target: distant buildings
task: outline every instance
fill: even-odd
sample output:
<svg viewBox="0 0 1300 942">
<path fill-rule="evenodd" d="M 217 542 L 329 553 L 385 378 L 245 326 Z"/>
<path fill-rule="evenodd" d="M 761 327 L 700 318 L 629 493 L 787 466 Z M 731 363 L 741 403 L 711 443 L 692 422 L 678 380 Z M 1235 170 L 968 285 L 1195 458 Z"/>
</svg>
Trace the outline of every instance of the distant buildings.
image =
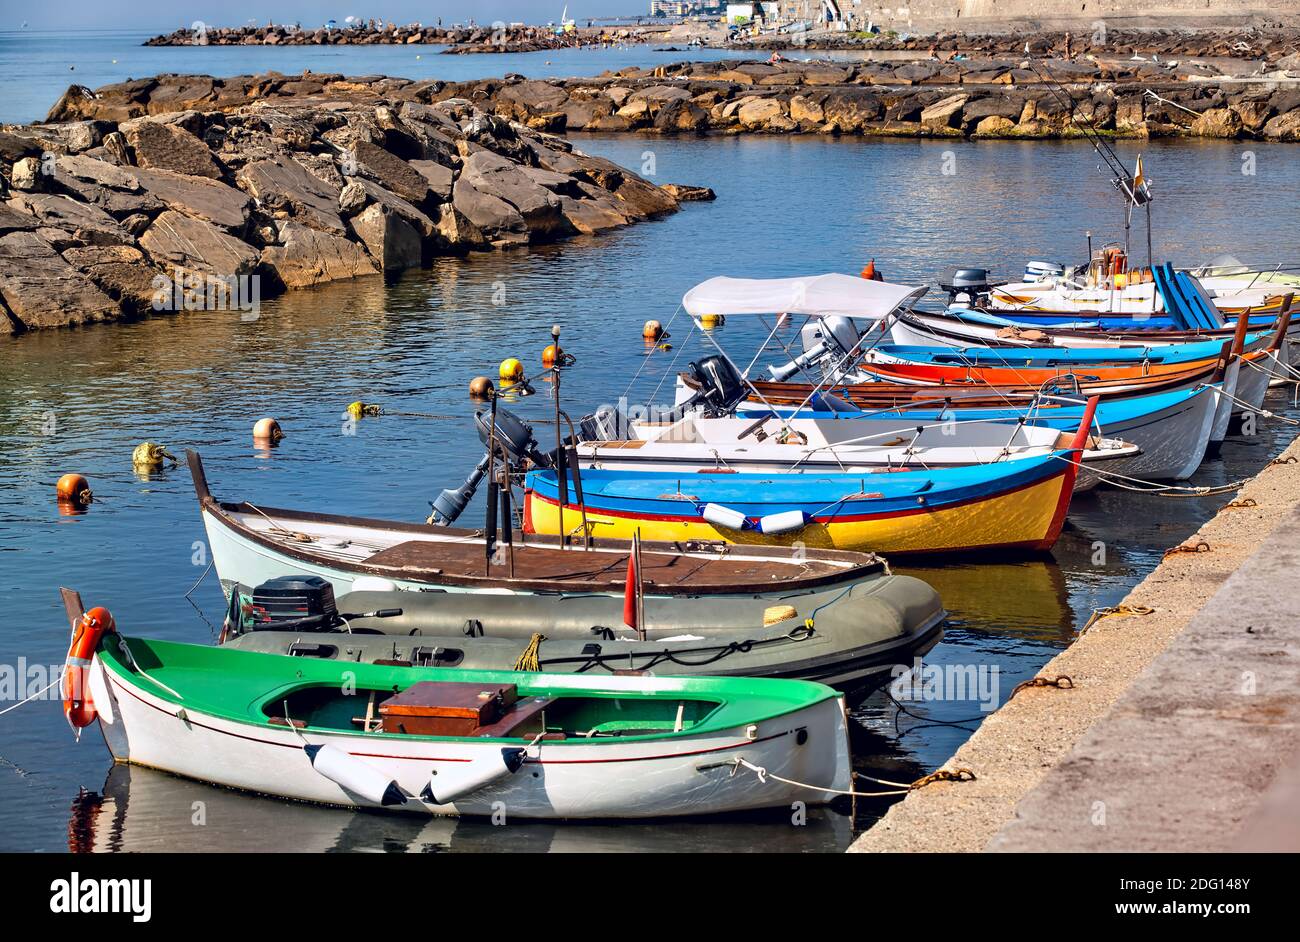
<svg viewBox="0 0 1300 942">
<path fill-rule="evenodd" d="M 711 16 L 722 14 L 724 7 L 722 0 L 650 0 L 650 12 L 651 16 L 664 17 Z"/>
</svg>

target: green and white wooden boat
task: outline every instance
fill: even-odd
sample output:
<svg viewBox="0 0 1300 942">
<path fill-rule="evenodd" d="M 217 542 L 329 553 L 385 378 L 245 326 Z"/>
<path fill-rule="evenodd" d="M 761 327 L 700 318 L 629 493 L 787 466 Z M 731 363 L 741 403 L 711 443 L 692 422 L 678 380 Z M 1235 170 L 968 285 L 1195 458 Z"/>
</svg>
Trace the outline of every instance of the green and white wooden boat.
<svg viewBox="0 0 1300 942">
<path fill-rule="evenodd" d="M 127 637 L 111 632 L 103 636 L 89 670 L 89 689 L 103 734 L 113 758 L 230 788 L 316 803 L 432 814 L 501 815 L 525 818 L 649 818 L 824 803 L 850 784 L 850 758 L 843 700 L 829 686 L 797 680 L 578 675 L 451 670 L 330 661 Z M 467 735 L 413 735 L 376 726 L 387 698 L 410 694 L 417 683 L 454 699 L 473 691 L 494 692 L 515 684 L 518 701 L 502 700 L 500 719 Z M 763 778 L 739 764 L 739 759 L 769 771 Z"/>
</svg>

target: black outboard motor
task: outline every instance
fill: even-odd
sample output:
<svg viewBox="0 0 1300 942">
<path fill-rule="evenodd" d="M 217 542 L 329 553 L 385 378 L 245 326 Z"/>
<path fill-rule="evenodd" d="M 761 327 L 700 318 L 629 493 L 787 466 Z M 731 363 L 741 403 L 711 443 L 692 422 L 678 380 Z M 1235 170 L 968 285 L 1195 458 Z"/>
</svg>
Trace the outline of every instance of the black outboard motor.
<svg viewBox="0 0 1300 942">
<path fill-rule="evenodd" d="M 533 434 L 532 427 L 509 411 L 497 406 L 495 442 L 513 464 L 521 464 L 526 460 L 531 461 L 535 467 L 548 469 L 554 466 L 551 456 L 542 452 Z M 453 524 L 470 502 L 488 469 L 490 458 L 485 454 L 461 486 L 454 489 L 444 489 L 432 503 L 432 522 L 446 526 Z M 475 421 L 480 439 L 486 447 L 491 437 L 492 418 L 490 412 L 476 412 Z"/>
<path fill-rule="evenodd" d="M 729 415 L 746 397 L 749 387 L 730 361 L 722 355 L 713 355 L 689 364 L 688 373 L 698 386 L 697 391 L 675 411 L 674 415 L 681 415 L 701 405 L 705 414 L 712 417 Z"/>
<path fill-rule="evenodd" d="M 955 267 L 946 269 L 941 273 L 938 280 L 941 288 L 949 294 L 949 305 L 960 304 L 968 305 L 974 302 L 977 296 L 988 293 L 991 287 L 987 269 Z"/>
<path fill-rule="evenodd" d="M 340 613 L 337 608 L 332 584 L 319 576 L 293 576 L 274 577 L 252 589 L 251 603 L 252 625 L 238 625 L 235 631 L 250 630 L 274 630 L 316 632 L 348 630 L 347 619 L 396 617 L 403 613 L 402 608 L 388 608 L 359 613 Z"/>
</svg>

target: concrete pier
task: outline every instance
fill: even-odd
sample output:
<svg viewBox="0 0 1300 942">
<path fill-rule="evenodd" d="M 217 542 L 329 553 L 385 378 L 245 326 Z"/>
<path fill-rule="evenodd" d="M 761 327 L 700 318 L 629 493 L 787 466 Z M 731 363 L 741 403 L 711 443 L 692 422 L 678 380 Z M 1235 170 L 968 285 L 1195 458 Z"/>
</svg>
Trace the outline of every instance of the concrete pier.
<svg viewBox="0 0 1300 942">
<path fill-rule="evenodd" d="M 1230 504 L 1183 545 L 1208 549 L 1170 554 L 1121 604 L 1151 613 L 1104 617 L 1038 672 L 1040 677 L 1070 676 L 1073 689 L 1027 688 L 988 718 L 944 767 L 968 767 L 978 776 L 975 782 L 932 785 L 909 795 L 855 842 L 850 851 L 1203 851 L 1300 849 L 1300 692 L 1300 598 L 1294 593 L 1300 559 L 1300 445 L 1299 439 L 1247 484 Z"/>
</svg>

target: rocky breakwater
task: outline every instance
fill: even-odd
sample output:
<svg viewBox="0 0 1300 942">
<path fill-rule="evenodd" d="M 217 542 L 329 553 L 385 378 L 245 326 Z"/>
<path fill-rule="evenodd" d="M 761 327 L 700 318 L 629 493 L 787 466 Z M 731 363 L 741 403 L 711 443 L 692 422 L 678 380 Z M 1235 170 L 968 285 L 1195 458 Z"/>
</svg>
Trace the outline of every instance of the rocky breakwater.
<svg viewBox="0 0 1300 942">
<path fill-rule="evenodd" d="M 1300 84 L 1283 70 L 1252 81 L 1232 80 L 1201 64 L 1090 60 L 1063 61 L 967 59 L 955 62 L 854 63 L 815 61 L 761 63 L 749 61 L 681 62 L 649 69 L 631 69 L 596 77 L 528 82 L 520 77 L 447 85 L 437 93 L 468 97 L 501 114 L 554 132 L 570 130 L 666 133 L 767 133 L 1048 139 L 1077 137 L 1088 123 L 1104 134 L 1122 137 L 1200 137 L 1300 141 Z M 1065 83 L 1074 104 L 1054 84 Z"/>
<path fill-rule="evenodd" d="M 245 46 L 364 45 L 400 45 L 433 44 L 449 46 L 445 51 L 452 54 L 530 52 L 613 43 L 628 44 L 648 42 L 661 35 L 665 30 L 628 27 L 585 27 L 558 32 L 553 28 L 526 25 L 428 26 L 418 23 L 400 25 L 373 20 L 340 27 L 303 28 L 295 24 L 270 24 L 263 26 L 216 27 L 200 23 L 146 40 L 145 46 L 239 45 Z"/>
<path fill-rule="evenodd" d="M 14 331 L 118 319 L 148 312 L 204 306 L 222 289 L 264 296 L 281 290 L 427 264 L 435 255 L 518 246 L 608 230 L 677 210 L 678 196 L 609 161 L 577 151 L 568 142 L 491 113 L 452 95 L 433 102 L 430 89 L 405 80 L 250 76 L 227 80 L 175 76 L 129 82 L 92 91 L 74 85 L 42 124 L 0 127 L 0 322 Z"/>
</svg>

